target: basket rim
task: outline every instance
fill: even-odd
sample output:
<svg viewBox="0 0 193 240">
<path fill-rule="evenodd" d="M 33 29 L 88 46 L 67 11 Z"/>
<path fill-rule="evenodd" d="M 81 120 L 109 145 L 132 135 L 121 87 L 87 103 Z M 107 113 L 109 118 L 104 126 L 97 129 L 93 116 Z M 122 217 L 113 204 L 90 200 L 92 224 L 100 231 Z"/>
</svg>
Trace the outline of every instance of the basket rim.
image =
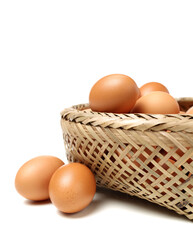
<svg viewBox="0 0 193 240">
<path fill-rule="evenodd" d="M 147 114 L 135 113 L 119 114 L 103 112 L 95 112 L 88 109 L 90 104 L 86 103 L 84 104 L 80 104 L 74 105 L 68 108 L 66 108 L 60 113 L 61 117 L 61 121 L 67 121 L 81 124 L 86 125 L 90 125 L 94 127 L 110 128 L 130 130 L 149 131 L 161 131 L 182 132 L 193 133 L 193 115 L 189 114 Z M 192 101 L 193 103 L 193 98 L 187 97 L 181 98 L 176 98 L 177 101 Z"/>
</svg>

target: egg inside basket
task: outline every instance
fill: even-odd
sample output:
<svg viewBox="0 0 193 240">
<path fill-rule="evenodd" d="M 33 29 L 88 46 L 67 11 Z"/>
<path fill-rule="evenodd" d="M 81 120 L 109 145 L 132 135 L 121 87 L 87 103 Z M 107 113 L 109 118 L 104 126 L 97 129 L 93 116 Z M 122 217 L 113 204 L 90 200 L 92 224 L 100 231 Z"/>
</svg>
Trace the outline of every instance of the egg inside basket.
<svg viewBox="0 0 193 240">
<path fill-rule="evenodd" d="M 193 219 L 193 115 L 179 114 L 119 114 L 96 112 L 90 110 L 88 104 L 82 104 L 64 109 L 61 113 L 61 123 L 63 134 L 64 143 L 68 160 L 72 162 L 80 162 L 85 164 L 92 170 L 96 177 L 97 185 L 136 196 L 166 207 L 175 211 L 179 214 L 184 215 L 190 219 Z M 189 107 L 193 106 L 193 98 L 180 98 L 178 101 L 182 111 L 186 111 Z"/>
</svg>

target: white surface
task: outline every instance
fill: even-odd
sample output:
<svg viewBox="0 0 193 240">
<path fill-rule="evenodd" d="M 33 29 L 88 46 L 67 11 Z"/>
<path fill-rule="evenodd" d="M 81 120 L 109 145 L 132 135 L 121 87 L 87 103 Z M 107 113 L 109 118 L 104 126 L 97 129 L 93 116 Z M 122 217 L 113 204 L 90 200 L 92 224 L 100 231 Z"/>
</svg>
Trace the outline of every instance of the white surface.
<svg viewBox="0 0 193 240">
<path fill-rule="evenodd" d="M 53 205 L 48 202 L 40 204 L 32 204 L 18 195 L 14 187 L 14 179 L 17 171 L 23 163 L 33 157 L 44 154 L 54 155 L 66 161 L 60 124 L 60 111 L 64 108 L 75 104 L 88 102 L 88 95 L 91 87 L 99 78 L 112 73 L 122 73 L 131 76 L 139 86 L 149 81 L 159 81 L 166 85 L 174 97 L 192 96 L 192 85 L 193 73 L 192 68 L 193 44 L 192 25 L 193 19 L 191 1 L 151 0 L 141 1 L 137 0 L 133 1 L 105 1 L 49 1 L 35 0 L 31 1 L 21 0 L 16 1 L 2 0 L 0 4 L 0 93 L 1 119 L 0 130 L 1 164 L 0 184 L 1 188 L 0 208 L 1 224 L 0 239 L 7 239 L 124 239 L 164 239 L 189 239 L 192 235 L 192 223 L 184 217 L 179 216 L 173 212 L 145 201 L 109 191 L 98 190 L 92 204 L 82 212 L 72 215 L 60 214 Z"/>
</svg>

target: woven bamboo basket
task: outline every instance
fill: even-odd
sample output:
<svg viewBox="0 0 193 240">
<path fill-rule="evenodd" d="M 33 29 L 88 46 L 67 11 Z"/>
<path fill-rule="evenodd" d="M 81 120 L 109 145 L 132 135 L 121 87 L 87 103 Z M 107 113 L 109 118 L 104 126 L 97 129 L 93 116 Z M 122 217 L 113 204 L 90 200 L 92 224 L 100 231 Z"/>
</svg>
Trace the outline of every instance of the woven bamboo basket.
<svg viewBox="0 0 193 240">
<path fill-rule="evenodd" d="M 178 214 L 183 215 L 192 220 L 193 218 L 193 115 L 171 114 L 167 115 L 155 114 L 119 114 L 96 112 L 90 110 L 88 104 L 82 104 L 64 109 L 61 113 L 61 124 L 63 132 L 63 137 L 68 161 L 73 162 L 80 162 L 86 165 L 92 170 L 96 177 L 97 185 L 139 197 L 168 208 L 177 212 Z M 193 105 L 193 98 L 182 98 L 177 99 L 182 111 L 186 110 Z"/>
</svg>

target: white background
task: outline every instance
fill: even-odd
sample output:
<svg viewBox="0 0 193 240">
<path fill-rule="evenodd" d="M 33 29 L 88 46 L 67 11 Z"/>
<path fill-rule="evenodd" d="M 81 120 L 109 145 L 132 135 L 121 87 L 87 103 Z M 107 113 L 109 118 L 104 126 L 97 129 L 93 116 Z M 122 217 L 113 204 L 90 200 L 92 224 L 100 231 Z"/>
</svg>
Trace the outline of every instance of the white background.
<svg viewBox="0 0 193 240">
<path fill-rule="evenodd" d="M 60 124 L 60 112 L 65 108 L 75 104 L 88 102 L 89 91 L 94 83 L 103 76 L 113 73 L 123 73 L 133 78 L 139 86 L 150 81 L 158 81 L 166 85 L 173 97 L 191 97 L 193 93 L 192 87 L 193 73 L 193 36 L 192 32 L 193 20 L 193 10 L 192 1 L 165 0 L 159 1 L 153 0 L 138 1 L 120 0 L 74 1 L 12 0 L 0 0 L 0 136 L 1 169 L 0 174 L 0 215 L 1 221 L 0 239 L 129 239 L 190 239 L 192 235 L 192 222 L 188 219 L 166 209 L 142 200 L 114 192 L 102 190 L 98 190 L 91 205 L 83 211 L 72 215 L 61 214 L 52 204 L 48 202 L 33 204 L 26 200 L 17 193 L 14 187 L 14 179 L 17 171 L 22 164 L 33 157 L 40 155 L 53 155 L 59 157 L 66 163 L 65 153 Z"/>
</svg>

